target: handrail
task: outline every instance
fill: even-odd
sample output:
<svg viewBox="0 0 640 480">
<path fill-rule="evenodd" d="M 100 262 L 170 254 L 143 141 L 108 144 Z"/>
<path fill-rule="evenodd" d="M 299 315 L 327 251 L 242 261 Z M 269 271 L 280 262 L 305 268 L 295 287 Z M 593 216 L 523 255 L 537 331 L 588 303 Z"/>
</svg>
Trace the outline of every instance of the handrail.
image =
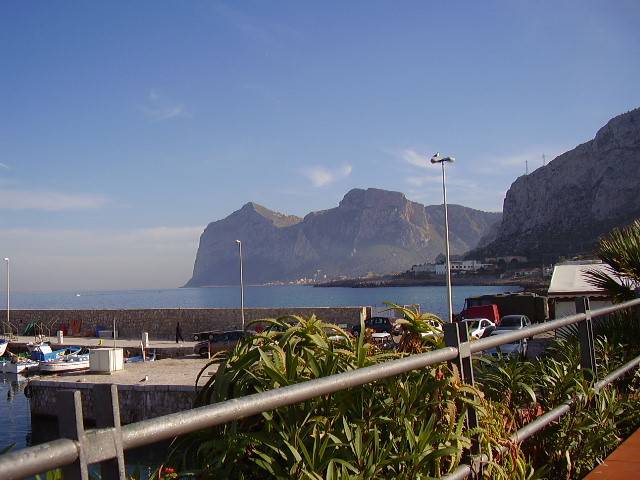
<svg viewBox="0 0 640 480">
<path fill-rule="evenodd" d="M 5 454 L 0 456 L 0 471 L 6 480 L 17 479 L 36 474 L 49 469 L 69 465 L 75 462 L 96 463 L 115 458 L 119 454 L 113 444 L 120 444 L 120 451 L 141 446 L 271 410 L 395 376 L 399 374 L 452 360 L 462 355 L 465 350 L 467 355 L 516 341 L 586 320 L 640 305 L 640 298 L 617 305 L 574 315 L 532 326 L 516 331 L 478 340 L 457 348 L 451 346 L 366 367 L 217 403 L 210 405 L 134 423 L 122 427 L 102 428 L 82 432 L 81 440 L 60 439 Z M 565 403 L 543 415 L 513 434 L 512 440 L 520 441 L 535 433 L 567 412 L 571 406 Z M 597 390 L 614 381 L 622 375 L 640 365 L 640 355 L 616 370 L 595 385 Z M 472 471 L 470 466 L 462 464 L 445 478 L 464 478 Z"/>
</svg>

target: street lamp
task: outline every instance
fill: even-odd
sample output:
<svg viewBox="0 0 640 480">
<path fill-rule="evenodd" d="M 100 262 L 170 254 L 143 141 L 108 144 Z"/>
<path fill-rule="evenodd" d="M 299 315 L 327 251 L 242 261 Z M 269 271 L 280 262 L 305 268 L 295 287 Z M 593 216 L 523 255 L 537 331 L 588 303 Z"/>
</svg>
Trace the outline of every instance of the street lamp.
<svg viewBox="0 0 640 480">
<path fill-rule="evenodd" d="M 447 285 L 448 305 L 448 321 L 450 324 L 453 320 L 452 296 L 451 277 L 450 252 L 449 239 L 448 217 L 446 193 L 446 185 L 445 162 L 453 163 L 455 159 L 452 157 L 441 157 L 439 153 L 436 153 L 430 160 L 432 164 L 440 163 L 442 168 L 442 178 L 444 207 L 445 229 L 446 264 Z"/>
<path fill-rule="evenodd" d="M 7 327 L 6 327 L 9 332 L 11 332 L 10 319 L 10 260 L 8 257 L 3 258 L 7 265 Z"/>
<path fill-rule="evenodd" d="M 245 328 L 244 304 L 244 295 L 243 272 L 243 267 L 242 246 L 242 242 L 239 240 L 235 240 L 239 247 L 240 271 L 240 275 L 241 297 L 241 309 L 242 329 L 244 332 Z"/>
</svg>

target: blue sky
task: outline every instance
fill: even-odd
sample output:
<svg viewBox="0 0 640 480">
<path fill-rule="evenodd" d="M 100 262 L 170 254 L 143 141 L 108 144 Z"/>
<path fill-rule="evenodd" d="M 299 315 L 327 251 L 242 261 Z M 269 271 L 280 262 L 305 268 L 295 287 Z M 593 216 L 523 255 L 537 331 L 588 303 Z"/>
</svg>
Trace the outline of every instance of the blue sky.
<svg viewBox="0 0 640 480">
<path fill-rule="evenodd" d="M 456 156 L 457 162 L 449 172 L 450 201 L 485 210 L 501 210 L 504 193 L 529 161 L 530 169 L 589 139 L 611 117 L 640 105 L 640 4 L 636 1 L 580 1 L 558 2 L 203 2 L 1 2 L 0 20 L 0 256 L 11 256 L 14 285 L 21 290 L 151 288 L 180 285 L 190 277 L 199 234 L 206 223 L 224 217 L 250 200 L 276 210 L 297 215 L 332 207 L 353 187 L 376 187 L 403 191 L 410 199 L 429 204 L 441 202 L 438 171 L 423 162 L 435 150 Z"/>
</svg>

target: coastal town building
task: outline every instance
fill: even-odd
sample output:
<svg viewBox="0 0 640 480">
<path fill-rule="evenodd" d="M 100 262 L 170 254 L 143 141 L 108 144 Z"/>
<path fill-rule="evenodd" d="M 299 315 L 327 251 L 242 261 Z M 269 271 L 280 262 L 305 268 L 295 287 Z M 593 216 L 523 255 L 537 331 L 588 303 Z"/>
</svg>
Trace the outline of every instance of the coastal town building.
<svg viewBox="0 0 640 480">
<path fill-rule="evenodd" d="M 461 273 L 476 272 L 480 270 L 491 268 L 493 265 L 480 262 L 476 260 L 466 260 L 462 261 L 451 261 L 451 269 L 452 273 Z M 416 273 L 432 273 L 436 275 L 445 275 L 446 271 L 446 263 L 440 263 L 434 264 L 427 263 L 419 265 L 415 265 L 411 268 L 411 272 Z"/>
</svg>

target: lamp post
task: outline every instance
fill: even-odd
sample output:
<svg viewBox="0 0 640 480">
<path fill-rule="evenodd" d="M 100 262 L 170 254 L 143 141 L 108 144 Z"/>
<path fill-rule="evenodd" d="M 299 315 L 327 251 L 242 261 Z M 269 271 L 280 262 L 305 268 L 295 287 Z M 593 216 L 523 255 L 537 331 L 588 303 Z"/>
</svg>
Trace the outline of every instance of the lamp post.
<svg viewBox="0 0 640 480">
<path fill-rule="evenodd" d="M 450 252 L 447 203 L 446 192 L 446 184 L 445 163 L 453 163 L 455 159 L 452 157 L 441 157 L 439 153 L 436 153 L 431 159 L 431 164 L 441 164 L 442 170 L 443 197 L 444 203 L 445 233 L 446 261 L 447 290 L 448 302 L 448 321 L 450 324 L 453 320 L 452 296 L 451 277 Z"/>
<path fill-rule="evenodd" d="M 7 257 L 5 257 L 4 260 L 6 262 L 7 268 L 7 324 L 6 328 L 7 328 L 9 332 L 11 332 L 10 315 L 10 259 Z"/>
<path fill-rule="evenodd" d="M 242 246 L 242 242 L 239 240 L 235 240 L 239 247 L 240 271 L 240 275 L 241 297 L 241 311 L 242 329 L 244 332 L 245 328 L 244 304 L 244 295 L 243 272 L 243 267 Z"/>
</svg>

